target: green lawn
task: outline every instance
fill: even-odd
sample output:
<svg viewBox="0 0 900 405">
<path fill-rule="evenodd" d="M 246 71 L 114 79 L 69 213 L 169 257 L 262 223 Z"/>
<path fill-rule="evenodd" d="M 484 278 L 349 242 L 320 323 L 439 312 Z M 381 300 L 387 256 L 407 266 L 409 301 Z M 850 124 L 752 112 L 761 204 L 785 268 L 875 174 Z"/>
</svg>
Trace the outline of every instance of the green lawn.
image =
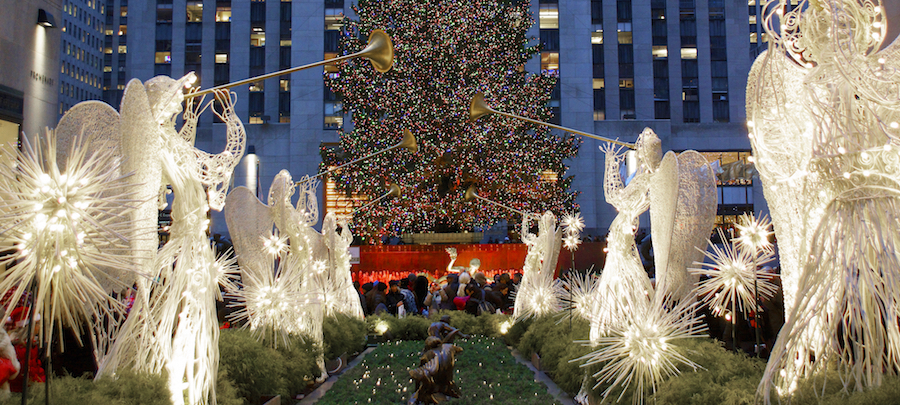
<svg viewBox="0 0 900 405">
<path fill-rule="evenodd" d="M 455 343 L 463 349 L 456 359 L 456 381 L 462 392 L 462 398 L 448 400 L 447 405 L 464 404 L 558 404 L 543 385 L 534 381 L 534 374 L 525 366 L 517 363 L 504 343 L 499 339 L 474 336 L 467 340 L 459 340 Z M 397 341 L 383 344 L 367 355 L 361 363 L 341 376 L 331 389 L 319 400 L 316 404 L 405 404 L 416 388 L 407 371 L 418 366 L 424 341 Z"/>
</svg>

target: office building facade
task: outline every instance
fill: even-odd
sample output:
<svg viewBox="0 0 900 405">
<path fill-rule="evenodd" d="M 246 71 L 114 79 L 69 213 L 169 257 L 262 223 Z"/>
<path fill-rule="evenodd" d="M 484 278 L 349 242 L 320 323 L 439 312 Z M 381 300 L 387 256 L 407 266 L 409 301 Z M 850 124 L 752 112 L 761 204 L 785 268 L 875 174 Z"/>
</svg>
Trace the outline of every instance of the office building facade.
<svg viewBox="0 0 900 405">
<path fill-rule="evenodd" d="M 21 132 L 33 137 L 56 124 L 59 112 L 58 102 L 59 96 L 61 31 L 60 26 L 61 2 L 57 0 L 38 0 L 28 1 L 0 0 L 3 13 L 0 17 L 0 56 L 0 141 L 4 144 L 15 144 Z"/>
<path fill-rule="evenodd" d="M 744 112 L 746 80 L 752 60 L 751 13 L 759 13 L 757 4 L 720 0 L 583 0 L 573 1 L 531 0 L 535 23 L 530 34 L 542 44 L 542 53 L 525 66 L 531 72 L 545 71 L 559 76 L 559 84 L 550 101 L 558 124 L 607 137 L 633 141 L 646 126 L 654 129 L 662 140 L 664 150 L 698 150 L 723 166 L 746 160 L 750 150 Z M 129 77 L 145 80 L 160 74 L 176 77 L 195 70 L 202 89 L 332 57 L 337 54 L 341 15 L 353 16 L 351 0 L 236 1 L 232 0 L 106 0 L 103 97 L 116 106 Z M 322 82 L 327 65 L 234 88 L 238 100 L 236 108 L 247 129 L 248 141 L 258 155 L 258 174 L 238 166 L 235 185 L 248 184 L 247 176 L 259 177 L 258 193 L 263 198 L 273 177 L 284 168 L 296 178 L 318 172 L 320 145 L 339 141 L 338 129 L 351 124 L 340 103 Z M 602 179 L 604 157 L 598 141 L 586 139 L 577 157 L 569 163 L 582 212 L 591 234 L 602 234 L 616 213 L 604 200 Z M 761 193 L 746 179 L 725 179 L 720 188 L 720 223 L 732 220 L 734 214 L 760 207 Z M 196 139 L 199 147 L 212 153 L 224 147 L 224 127 L 210 114 L 203 115 Z M 218 223 L 213 231 L 224 231 L 224 224 Z"/>
<path fill-rule="evenodd" d="M 80 101 L 102 99 L 103 70 L 112 68 L 106 66 L 103 59 L 104 21 L 105 2 L 101 0 L 62 0 L 61 21 L 62 41 L 60 47 L 59 116 Z M 110 33 L 111 27 L 107 26 L 105 31 Z"/>
</svg>

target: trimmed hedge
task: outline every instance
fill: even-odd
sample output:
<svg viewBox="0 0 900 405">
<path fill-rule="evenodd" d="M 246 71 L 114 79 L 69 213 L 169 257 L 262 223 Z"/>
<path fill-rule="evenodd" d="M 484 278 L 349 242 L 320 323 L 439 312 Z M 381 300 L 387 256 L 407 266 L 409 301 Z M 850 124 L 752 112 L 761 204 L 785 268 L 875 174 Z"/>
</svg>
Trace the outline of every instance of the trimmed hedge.
<svg viewBox="0 0 900 405">
<path fill-rule="evenodd" d="M 54 404 L 69 405 L 101 404 L 108 405 L 130 405 L 134 404 L 157 405 L 172 405 L 171 399 L 168 392 L 166 376 L 125 371 L 117 374 L 117 378 L 104 377 L 95 382 L 88 376 L 80 377 L 65 376 L 61 377 L 53 377 L 50 384 L 50 403 Z M 29 403 L 40 404 L 45 403 L 45 387 L 44 383 L 30 384 L 28 392 Z M 21 395 L 13 393 L 1 404 L 16 404 L 21 403 Z"/>
<path fill-rule="evenodd" d="M 324 353 L 326 361 L 338 357 L 343 353 L 356 354 L 365 347 L 366 338 L 365 323 L 361 320 L 342 315 L 327 317 L 323 323 L 324 349 L 301 336 L 290 337 L 290 344 L 274 349 L 255 338 L 248 329 L 226 329 L 220 334 L 219 345 L 220 355 L 219 374 L 223 377 L 219 383 L 226 394 L 231 390 L 247 404 L 257 404 L 261 395 L 281 395 L 283 399 L 294 398 L 297 394 L 306 392 L 320 372 L 316 360 L 320 353 Z"/>
<path fill-rule="evenodd" d="M 500 330 L 501 324 L 510 320 L 509 315 L 499 314 L 490 314 L 475 316 L 462 311 L 435 311 L 428 318 L 418 315 L 411 315 L 400 318 L 388 314 L 374 315 L 366 318 L 367 331 L 371 334 L 377 334 L 376 327 L 383 322 L 389 326 L 383 337 L 388 340 L 424 340 L 428 335 L 427 329 L 434 322 L 438 322 L 443 315 L 450 315 L 450 325 L 467 334 L 499 338 L 504 338 L 504 334 Z"/>
<path fill-rule="evenodd" d="M 325 360 L 329 360 L 337 358 L 344 354 L 354 354 L 363 350 L 366 344 L 367 326 L 365 321 L 360 319 L 341 314 L 325 318 L 323 325 L 324 347 Z"/>
</svg>

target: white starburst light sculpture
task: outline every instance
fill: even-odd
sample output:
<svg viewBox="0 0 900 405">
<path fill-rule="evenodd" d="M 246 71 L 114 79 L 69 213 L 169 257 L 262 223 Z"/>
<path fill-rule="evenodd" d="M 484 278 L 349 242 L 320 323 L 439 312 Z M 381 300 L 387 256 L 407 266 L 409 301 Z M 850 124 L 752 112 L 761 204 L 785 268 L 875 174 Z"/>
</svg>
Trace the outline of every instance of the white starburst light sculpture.
<svg viewBox="0 0 900 405">
<path fill-rule="evenodd" d="M 594 315 L 598 298 L 596 295 L 599 278 L 589 272 L 581 274 L 573 273 L 567 276 L 563 281 L 564 288 L 568 293 L 561 297 L 564 311 L 567 317 L 575 317 L 590 321 Z"/>
<path fill-rule="evenodd" d="M 0 291 L 11 292 L 10 302 L 17 302 L 34 283 L 34 299 L 36 310 L 53 327 L 40 329 L 43 345 L 48 351 L 55 331 L 70 328 L 76 331 L 98 319 L 108 319 L 122 314 L 124 308 L 104 289 L 103 285 L 125 286 L 115 278 L 123 271 L 136 271 L 136 264 L 124 235 L 130 235 L 134 226 L 128 214 L 136 208 L 126 191 L 133 180 L 130 175 L 119 175 L 119 158 L 110 150 L 100 145 L 92 145 L 83 137 L 70 144 L 65 163 L 57 162 L 57 143 L 54 131 L 48 131 L 34 148 L 25 137 L 21 150 L 5 144 L 4 152 L 17 157 L 14 164 L 0 164 L 0 231 L 7 242 L 16 247 L 15 253 L 2 260 L 5 269 L 0 276 Z M 104 334 L 94 329 L 94 344 L 104 346 L 108 343 L 96 340 Z M 7 318 L 14 308 L 10 306 L 6 311 Z"/>
<path fill-rule="evenodd" d="M 572 252 L 576 250 L 581 243 L 580 234 L 585 225 L 582 216 L 578 213 L 572 213 L 564 215 L 562 222 L 564 233 L 563 242 L 566 249 Z"/>
<path fill-rule="evenodd" d="M 896 147 L 900 140 L 900 115 L 898 41 L 885 37 L 888 23 L 881 1 L 818 0 L 787 9 L 787 1 L 770 1 L 764 19 L 771 50 L 757 57 L 748 80 L 748 114 L 753 149 L 775 225 L 782 263 L 787 315 L 758 391 L 767 403 L 774 392 L 789 395 L 801 380 L 828 366 L 840 373 L 845 390 L 860 390 L 880 385 L 885 375 L 895 375 L 900 367 L 900 328 L 896 303 L 900 301 L 900 261 L 895 247 L 900 236 L 895 224 L 900 212 L 900 158 Z"/>
<path fill-rule="evenodd" d="M 622 390 L 616 401 L 620 400 L 627 390 L 634 383 L 633 404 L 641 404 L 648 387 L 654 393 L 659 382 L 665 378 L 680 373 L 679 366 L 685 366 L 696 370 L 699 366 L 681 353 L 676 346 L 681 339 L 702 337 L 705 328 L 698 316 L 696 303 L 681 302 L 671 310 L 667 310 L 661 305 L 648 306 L 646 310 L 629 311 L 624 318 L 610 327 L 607 334 L 586 343 L 595 348 L 594 352 L 572 361 L 582 362 L 583 367 L 599 364 L 603 364 L 603 368 L 592 376 L 597 380 L 595 387 L 606 384 L 610 386 L 602 394 L 605 400 L 611 393 Z"/>
<path fill-rule="evenodd" d="M 694 263 L 700 267 L 691 269 L 691 273 L 698 276 L 707 276 L 707 280 L 702 280 L 696 290 L 696 295 L 707 302 L 714 313 L 723 313 L 725 308 L 730 308 L 733 313 L 744 312 L 755 309 L 755 284 L 758 288 L 760 297 L 771 298 L 777 293 L 777 287 L 771 281 L 768 275 L 755 271 L 756 267 L 767 263 L 773 260 L 774 254 L 767 250 L 761 250 L 758 257 L 754 260 L 755 251 L 742 246 L 736 239 L 728 242 L 723 231 L 718 229 L 719 238 L 724 242 L 722 247 L 710 242 L 711 251 L 704 251 L 705 256 L 713 263 L 701 262 Z"/>
<path fill-rule="evenodd" d="M 288 270 L 297 266 L 289 257 L 279 257 L 279 266 L 275 271 L 264 274 L 245 272 L 242 276 L 243 288 L 230 290 L 229 295 L 235 298 L 236 302 L 233 306 L 240 309 L 230 314 L 230 319 L 238 323 L 243 323 L 260 339 L 277 348 L 279 344 L 287 346 L 291 335 L 310 332 L 314 328 L 308 324 L 311 320 L 300 316 L 301 308 L 316 300 L 314 295 L 301 293 L 299 286 L 302 282 L 302 272 Z"/>
<path fill-rule="evenodd" d="M 771 222 L 765 214 L 757 220 L 753 213 L 741 215 L 740 219 L 735 225 L 739 235 L 736 239 L 739 244 L 744 248 L 752 252 L 763 250 L 771 250 L 773 246 L 769 239 L 773 232 L 771 230 Z"/>
</svg>

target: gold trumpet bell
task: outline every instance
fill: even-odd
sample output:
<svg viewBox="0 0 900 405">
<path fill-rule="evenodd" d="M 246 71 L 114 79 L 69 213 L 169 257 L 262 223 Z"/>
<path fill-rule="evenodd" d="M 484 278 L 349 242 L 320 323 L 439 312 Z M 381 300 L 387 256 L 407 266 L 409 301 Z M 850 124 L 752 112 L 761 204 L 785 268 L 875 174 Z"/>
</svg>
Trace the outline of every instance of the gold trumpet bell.
<svg viewBox="0 0 900 405">
<path fill-rule="evenodd" d="M 470 185 L 467 189 L 464 197 L 465 201 L 469 201 L 477 197 L 478 197 L 475 185 Z"/>
<path fill-rule="evenodd" d="M 398 145 L 398 147 L 407 149 L 412 153 L 416 153 L 418 149 L 416 139 L 414 135 L 407 129 L 404 129 L 404 136 L 402 140 Z"/>
<path fill-rule="evenodd" d="M 474 121 L 483 116 L 493 113 L 493 111 L 486 103 L 484 99 L 484 94 L 479 92 L 475 94 L 471 100 L 470 105 L 470 116 L 469 120 Z"/>
<path fill-rule="evenodd" d="M 393 182 L 390 186 L 389 195 L 396 197 L 397 197 L 401 196 L 402 192 L 400 186 Z"/>
<path fill-rule="evenodd" d="M 390 37 L 383 30 L 377 29 L 370 34 L 366 48 L 360 54 L 369 60 L 377 72 L 384 73 L 391 70 L 393 62 L 393 46 Z"/>
</svg>

